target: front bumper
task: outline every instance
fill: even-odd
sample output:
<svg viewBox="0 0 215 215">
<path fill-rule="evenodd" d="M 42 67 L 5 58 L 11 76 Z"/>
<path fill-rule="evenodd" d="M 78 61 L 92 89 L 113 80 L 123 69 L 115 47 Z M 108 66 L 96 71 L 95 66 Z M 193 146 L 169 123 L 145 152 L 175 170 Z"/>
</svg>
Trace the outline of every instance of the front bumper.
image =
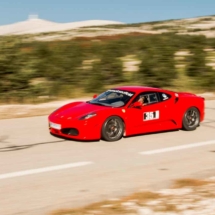
<svg viewBox="0 0 215 215">
<path fill-rule="evenodd" d="M 74 120 L 60 121 L 55 119 L 49 118 L 49 130 L 51 134 L 62 137 L 71 139 L 80 140 L 97 140 L 101 138 L 101 125 L 94 120 L 91 119 L 87 120 Z"/>
</svg>

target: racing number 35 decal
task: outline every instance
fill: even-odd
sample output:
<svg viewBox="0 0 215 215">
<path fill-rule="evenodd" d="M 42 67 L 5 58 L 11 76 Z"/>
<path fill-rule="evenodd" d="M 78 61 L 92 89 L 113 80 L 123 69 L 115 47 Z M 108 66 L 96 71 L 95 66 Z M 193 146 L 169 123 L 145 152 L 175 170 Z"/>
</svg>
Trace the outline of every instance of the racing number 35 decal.
<svg viewBox="0 0 215 215">
<path fill-rule="evenodd" d="M 152 112 L 145 112 L 143 118 L 144 121 L 152 120 L 157 119 L 159 119 L 159 111 L 156 111 Z"/>
</svg>

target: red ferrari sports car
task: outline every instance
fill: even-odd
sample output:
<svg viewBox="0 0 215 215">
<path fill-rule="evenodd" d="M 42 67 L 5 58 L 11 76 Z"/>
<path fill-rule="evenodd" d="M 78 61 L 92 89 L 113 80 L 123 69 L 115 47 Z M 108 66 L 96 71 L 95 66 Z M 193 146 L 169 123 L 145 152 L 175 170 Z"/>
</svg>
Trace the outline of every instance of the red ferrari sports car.
<svg viewBox="0 0 215 215">
<path fill-rule="evenodd" d="M 195 130 L 204 119 L 205 109 L 204 98 L 191 93 L 177 92 L 170 91 L 157 88 L 138 86 L 123 86 L 108 90 L 97 96 L 94 96 L 92 100 L 84 102 L 73 102 L 65 105 L 56 110 L 48 116 L 50 133 L 54 135 L 77 140 L 96 140 L 103 139 L 107 141 L 116 141 L 125 136 L 169 130 L 173 130 L 182 129 L 190 131 Z"/>
</svg>

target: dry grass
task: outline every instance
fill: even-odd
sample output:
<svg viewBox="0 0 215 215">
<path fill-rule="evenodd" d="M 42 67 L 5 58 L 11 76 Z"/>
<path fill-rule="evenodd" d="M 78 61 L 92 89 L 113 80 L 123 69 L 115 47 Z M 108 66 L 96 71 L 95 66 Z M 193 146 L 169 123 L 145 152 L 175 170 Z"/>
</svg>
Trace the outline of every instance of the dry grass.
<svg viewBox="0 0 215 215">
<path fill-rule="evenodd" d="M 155 201 L 164 198 L 159 194 L 155 193 L 147 191 L 148 192 L 139 192 L 120 199 L 121 200 L 105 201 L 93 204 L 90 205 L 82 208 L 72 209 L 60 210 L 52 212 L 50 215 L 92 215 L 96 214 L 103 215 L 116 215 L 135 214 L 137 206 L 143 206 L 149 201 Z M 158 211 L 175 211 L 176 209 L 174 205 L 166 204 L 165 202 L 164 208 L 163 206 L 161 210 Z"/>
<path fill-rule="evenodd" d="M 118 215 L 131 213 L 136 211 L 130 206 L 126 206 L 126 203 L 130 204 L 143 205 L 145 201 L 146 202 L 151 200 L 155 200 L 159 198 L 162 198 L 159 194 L 146 191 L 148 192 L 139 192 L 123 198 L 119 200 L 115 200 L 105 201 L 93 204 L 90 205 L 82 208 L 73 209 L 61 210 L 56 211 L 51 213 L 51 215 L 88 215 L 92 214 L 109 215 Z"/>
<path fill-rule="evenodd" d="M 56 211 L 50 214 L 53 215 L 90 215 L 94 214 L 105 215 L 124 214 L 128 212 L 132 212 L 132 210 L 129 210 L 124 207 L 121 203 L 123 202 L 121 201 L 105 201 L 97 203 L 81 208 L 75 209 L 62 210 Z"/>
<path fill-rule="evenodd" d="M 190 187 L 194 187 L 207 185 L 211 183 L 213 182 L 211 182 L 202 180 L 192 179 L 186 178 L 188 179 L 180 179 L 175 181 L 173 185 L 173 188 L 179 188 Z"/>
<path fill-rule="evenodd" d="M 161 196 L 159 194 L 147 191 L 148 192 L 141 192 L 135 193 L 129 196 L 122 198 L 122 201 L 128 201 L 137 200 L 142 202 L 150 200 L 154 200 L 160 198 Z"/>
<path fill-rule="evenodd" d="M 153 207 L 154 211 L 161 212 L 174 212 L 178 211 L 176 205 L 172 204 L 164 203 L 163 204 L 154 208 Z"/>
<path fill-rule="evenodd" d="M 191 192 L 185 195 L 179 196 L 172 194 L 163 195 L 159 193 L 150 192 L 150 191 L 134 193 L 134 194 L 118 199 L 99 202 L 88 206 L 75 209 L 69 209 L 54 211 L 49 214 L 52 215 L 113 215 L 135 215 L 139 214 L 138 210 L 141 208 L 147 208 L 155 212 L 162 213 L 162 214 L 169 213 L 179 213 L 184 210 L 181 208 L 185 207 L 188 210 L 196 210 L 196 204 L 203 199 L 211 199 L 215 198 L 215 181 L 211 181 L 185 178 L 174 181 L 172 186 L 173 190 L 177 188 L 178 189 L 182 189 L 188 187 L 192 187 Z"/>
</svg>

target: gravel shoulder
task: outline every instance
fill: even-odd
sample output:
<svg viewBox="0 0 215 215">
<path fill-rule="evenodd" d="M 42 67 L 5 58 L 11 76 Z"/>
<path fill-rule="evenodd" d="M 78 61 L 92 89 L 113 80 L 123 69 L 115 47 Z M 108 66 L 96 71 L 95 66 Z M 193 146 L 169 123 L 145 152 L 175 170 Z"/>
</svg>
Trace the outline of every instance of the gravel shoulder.
<svg viewBox="0 0 215 215">
<path fill-rule="evenodd" d="M 0 119 L 20 118 L 38 116 L 49 115 L 51 112 L 60 107 L 68 103 L 76 101 L 86 101 L 92 99 L 90 98 L 82 98 L 78 99 L 72 99 L 68 100 L 56 101 L 38 104 L 8 104 L 0 105 Z"/>
</svg>

